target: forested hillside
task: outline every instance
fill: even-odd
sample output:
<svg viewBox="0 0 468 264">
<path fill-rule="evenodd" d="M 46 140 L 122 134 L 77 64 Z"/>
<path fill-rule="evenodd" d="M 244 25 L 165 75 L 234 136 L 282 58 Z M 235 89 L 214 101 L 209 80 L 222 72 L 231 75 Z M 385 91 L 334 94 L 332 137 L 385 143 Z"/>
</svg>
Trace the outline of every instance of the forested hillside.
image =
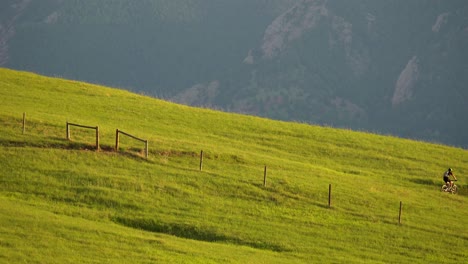
<svg viewBox="0 0 468 264">
<path fill-rule="evenodd" d="M 133 1 L 127 0 L 78 1 L 40 0 L 8 0 L 0 2 L 0 66 L 114 86 L 182 103 L 262 116 L 283 120 L 290 120 L 349 128 L 468 147 L 468 126 L 465 115 L 468 111 L 468 60 L 468 3 L 464 0 L 443 1 L 369 0 L 346 1 L 342 0 L 152 0 Z"/>
</svg>

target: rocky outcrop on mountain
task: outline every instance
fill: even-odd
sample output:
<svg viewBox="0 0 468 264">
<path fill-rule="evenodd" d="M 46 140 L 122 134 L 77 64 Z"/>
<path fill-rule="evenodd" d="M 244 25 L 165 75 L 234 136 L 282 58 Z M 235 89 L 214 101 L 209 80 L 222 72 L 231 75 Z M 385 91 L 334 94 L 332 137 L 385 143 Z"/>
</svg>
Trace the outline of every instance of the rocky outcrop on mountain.
<svg viewBox="0 0 468 264">
<path fill-rule="evenodd" d="M 336 14 L 327 7 L 327 0 L 302 0 L 277 18 L 269 25 L 265 31 L 261 48 L 263 54 L 263 58 L 271 59 L 279 55 L 296 41 L 301 39 L 303 35 L 315 30 L 320 26 L 324 26 L 329 29 L 328 36 L 322 36 L 328 38 L 329 48 L 344 49 L 346 62 L 354 75 L 359 76 L 363 75 L 367 70 L 370 64 L 370 56 L 367 49 L 354 45 L 353 47 L 353 25 L 344 18 Z M 373 34 L 373 25 L 375 21 L 375 16 L 368 14 L 366 16 L 368 33 Z"/>
<path fill-rule="evenodd" d="M 419 77 L 419 69 L 417 57 L 413 55 L 413 57 L 407 64 L 399 76 L 397 81 L 395 87 L 394 93 L 392 99 L 392 106 L 396 106 L 401 103 L 408 100 L 412 97 L 413 93 L 413 89 L 414 89 Z"/>
<path fill-rule="evenodd" d="M 197 84 L 188 89 L 174 97 L 171 100 L 184 104 L 189 105 L 197 105 L 205 107 L 217 108 L 212 103 L 214 99 L 219 94 L 219 88 L 220 84 L 218 80 L 214 80 L 207 84 Z"/>
<path fill-rule="evenodd" d="M 325 0 L 303 0 L 275 19 L 268 27 L 265 32 L 261 49 L 263 52 L 265 58 L 272 58 L 279 54 L 282 51 L 287 48 L 288 44 L 295 40 L 300 39 L 303 33 L 317 26 L 318 23 L 323 16 L 327 16 L 328 11 L 325 5 L 327 1 Z"/>
<path fill-rule="evenodd" d="M 448 12 L 444 12 L 438 16 L 436 21 L 432 27 L 432 31 L 437 33 L 438 32 L 439 32 L 442 26 L 446 24 L 448 20 L 449 14 Z"/>
</svg>

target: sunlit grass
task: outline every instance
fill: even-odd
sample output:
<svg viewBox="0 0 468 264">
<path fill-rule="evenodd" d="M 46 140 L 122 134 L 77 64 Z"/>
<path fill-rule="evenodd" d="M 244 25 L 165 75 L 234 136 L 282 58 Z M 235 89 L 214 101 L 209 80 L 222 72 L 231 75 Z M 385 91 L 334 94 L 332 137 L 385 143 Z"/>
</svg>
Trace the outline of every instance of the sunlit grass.
<svg viewBox="0 0 468 264">
<path fill-rule="evenodd" d="M 1 69 L 0 74 L 0 207 L 0 259 L 6 263 L 29 262 L 52 263 L 130 262 L 141 263 L 163 262 L 210 263 L 312 263 L 321 262 L 424 263 L 433 262 L 458 263 L 468 257 L 464 250 L 457 250 L 447 257 L 445 247 L 449 244 L 458 249 L 467 248 L 466 219 L 467 186 L 463 177 L 468 170 L 466 150 L 391 137 L 285 122 L 182 106 L 119 90 Z M 441 174 L 449 166 L 455 168 L 461 192 L 456 196 L 440 192 Z M 66 140 L 66 121 L 91 126 L 99 126 L 101 151 L 94 151 L 94 131 L 72 127 L 71 141 Z M 150 141 L 149 159 L 144 158 L 144 144 L 127 137 L 121 137 L 119 152 L 114 151 L 116 128 Z M 400 200 L 403 204 L 402 224 L 398 223 Z M 22 115 L 26 112 L 26 131 L 22 135 Z M 328 187 L 332 184 L 331 209 L 328 205 Z M 203 150 L 203 170 L 199 170 L 201 150 Z M 265 165 L 267 169 L 266 187 L 263 183 Z"/>
</svg>

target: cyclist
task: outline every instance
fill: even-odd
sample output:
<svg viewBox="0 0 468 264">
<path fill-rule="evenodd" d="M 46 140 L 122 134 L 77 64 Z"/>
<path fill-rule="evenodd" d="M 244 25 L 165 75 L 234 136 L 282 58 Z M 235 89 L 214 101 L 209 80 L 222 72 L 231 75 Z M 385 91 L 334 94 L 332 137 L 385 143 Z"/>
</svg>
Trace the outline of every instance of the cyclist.
<svg viewBox="0 0 468 264">
<path fill-rule="evenodd" d="M 455 180 L 457 180 L 454 174 L 453 175 L 453 170 L 451 168 L 447 168 L 449 169 L 443 174 L 443 179 L 447 186 L 450 186 L 451 189 L 453 186 L 453 181 L 448 177 L 452 176 Z"/>
</svg>

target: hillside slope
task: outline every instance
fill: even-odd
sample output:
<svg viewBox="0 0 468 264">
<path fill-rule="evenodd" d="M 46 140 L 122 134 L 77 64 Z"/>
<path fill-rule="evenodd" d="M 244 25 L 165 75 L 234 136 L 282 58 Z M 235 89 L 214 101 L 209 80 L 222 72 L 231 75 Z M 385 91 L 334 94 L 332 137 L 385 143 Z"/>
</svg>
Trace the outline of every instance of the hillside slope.
<svg viewBox="0 0 468 264">
<path fill-rule="evenodd" d="M 467 258 L 468 235 L 464 232 L 467 222 L 467 152 L 462 149 L 396 138 L 302 124 L 275 121 L 251 116 L 231 114 L 179 105 L 119 90 L 73 81 L 45 77 L 29 73 L 0 69 L 0 260 L 7 263 L 30 262 L 49 263 L 77 262 L 84 263 L 141 263 L 164 262 L 193 263 L 335 263 L 339 262 L 358 263 L 365 261 L 376 263 L 424 263 L 433 262 L 458 263 Z M 441 174 L 449 166 L 453 167 L 459 178 L 460 194 L 454 195 L 440 192 Z M 116 128 L 149 141 L 149 157 L 144 159 L 143 143 L 121 135 L 119 152 L 114 151 Z M 66 121 L 99 128 L 101 151 L 94 151 L 95 131 L 74 127 L 70 131 L 71 141 L 66 140 Z M 26 113 L 25 134 L 22 133 L 22 113 Z M 400 225 L 398 221 L 400 201 L 404 205 Z M 445 250 L 448 243 L 455 249 L 449 256 Z M 332 187 L 331 209 L 328 205 L 330 183 Z M 203 165 L 200 171 L 200 150 L 203 150 Z M 267 178 L 264 187 L 265 165 Z"/>
<path fill-rule="evenodd" d="M 468 23 L 468 5 L 466 0 L 407 1 L 403 0 L 356 0 L 352 1 L 332 0 L 203 0 L 146 0 L 142 1 L 120 0 L 82 1 L 40 0 L 8 0 L 0 2 L 0 66 L 55 76 L 120 87 L 188 105 L 201 106 L 289 121 L 296 121 L 396 135 L 402 137 L 468 147 L 468 127 L 465 116 L 468 111 L 467 69 Z"/>
</svg>

